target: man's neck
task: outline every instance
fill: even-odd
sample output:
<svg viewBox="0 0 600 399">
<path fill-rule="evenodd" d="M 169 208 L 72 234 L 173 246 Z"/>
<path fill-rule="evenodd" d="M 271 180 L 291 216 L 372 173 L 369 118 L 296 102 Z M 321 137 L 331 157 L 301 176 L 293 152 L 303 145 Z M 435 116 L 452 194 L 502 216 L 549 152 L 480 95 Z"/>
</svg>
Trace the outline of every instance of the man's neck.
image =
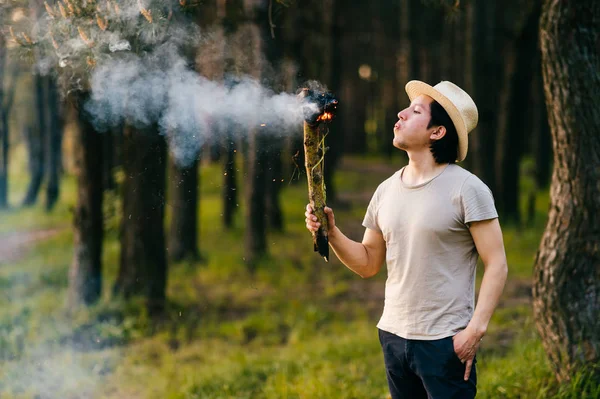
<svg viewBox="0 0 600 399">
<path fill-rule="evenodd" d="M 436 163 L 434 157 L 429 150 L 428 153 L 414 154 L 409 154 L 409 164 L 406 166 L 402 175 L 402 181 L 408 185 L 417 185 L 428 181 L 442 172 L 448 164 L 446 163 L 440 164 Z"/>
</svg>

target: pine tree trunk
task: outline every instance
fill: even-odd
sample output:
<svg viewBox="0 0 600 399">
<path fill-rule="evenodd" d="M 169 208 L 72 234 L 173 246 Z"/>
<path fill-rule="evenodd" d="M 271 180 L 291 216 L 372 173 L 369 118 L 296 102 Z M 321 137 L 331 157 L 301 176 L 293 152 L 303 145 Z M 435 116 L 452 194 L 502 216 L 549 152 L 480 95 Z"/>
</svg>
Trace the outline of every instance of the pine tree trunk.
<svg viewBox="0 0 600 399">
<path fill-rule="evenodd" d="M 165 247 L 164 218 L 167 155 L 165 140 L 154 127 L 140 130 L 126 124 L 123 135 L 123 170 L 126 178 L 123 184 L 123 208 L 120 237 L 121 245 L 120 267 L 114 291 L 127 297 L 138 294 L 145 295 L 151 308 L 160 310 L 164 303 L 167 275 L 167 264 Z"/>
<path fill-rule="evenodd" d="M 499 89 L 502 85 L 500 68 L 503 64 L 500 60 L 497 22 L 498 8 L 495 0 L 473 1 L 473 15 L 474 21 L 473 32 L 473 47 L 471 60 L 473 71 L 473 98 L 478 107 L 479 115 L 479 123 L 475 131 L 470 134 L 469 143 L 473 150 L 469 151 L 474 172 L 489 186 L 492 192 L 496 193 L 496 183 L 494 162 L 489 161 L 494 159 L 496 140 L 497 123 L 499 104 Z"/>
<path fill-rule="evenodd" d="M 249 141 L 248 156 L 248 160 L 246 196 L 246 224 L 245 233 L 246 261 L 253 269 L 260 257 L 266 254 L 267 250 L 266 239 L 267 232 L 266 225 L 266 175 L 265 166 L 268 165 L 268 159 L 267 152 L 263 150 L 269 144 L 268 139 L 256 131 L 251 133 Z"/>
<path fill-rule="evenodd" d="M 538 68 L 533 84 L 533 108 L 535 112 L 534 119 L 534 126 L 532 150 L 534 155 L 535 163 L 535 174 L 536 188 L 543 189 L 548 187 L 551 179 L 552 153 L 552 139 L 548 122 L 548 116 L 544 96 L 543 83 L 541 73 L 541 69 Z"/>
<path fill-rule="evenodd" d="M 46 146 L 48 162 L 47 166 L 48 176 L 48 180 L 46 190 L 46 210 L 52 210 L 57 201 L 59 196 L 61 165 L 62 167 L 62 140 L 63 118 L 60 105 L 60 98 L 56 81 L 52 78 L 48 78 L 47 83 L 47 104 L 49 116 L 48 127 L 49 127 Z"/>
<path fill-rule="evenodd" d="M 77 118 L 78 127 L 75 132 L 76 148 L 74 152 L 76 159 L 77 201 L 74 213 L 74 253 L 69 272 L 69 289 L 68 298 L 71 306 L 88 305 L 94 303 L 100 298 L 102 289 L 102 273 L 103 219 L 102 151 L 97 150 L 102 147 L 102 134 L 96 131 L 87 120 L 82 109 L 86 97 L 72 99 L 76 102 L 78 120 Z"/>
<path fill-rule="evenodd" d="M 9 154 L 9 143 L 10 139 L 9 128 L 9 112 L 12 105 L 12 98 L 14 94 L 14 82 L 12 89 L 4 90 L 4 84 L 0 85 L 0 141 L 1 145 L 0 150 L 0 209 L 4 209 L 8 208 L 8 176 Z M 0 78 L 4 81 L 8 68 L 8 57 L 6 43 L 4 36 L 0 35 Z M 13 80 L 16 80 L 16 76 L 12 76 Z"/>
<path fill-rule="evenodd" d="M 31 175 L 31 179 L 23 202 L 23 206 L 32 206 L 37 201 L 37 197 L 43 181 L 45 160 L 45 138 L 47 134 L 47 124 L 46 109 L 47 105 L 46 88 L 48 77 L 36 75 L 34 79 L 35 85 L 35 94 L 37 123 L 34 128 L 28 129 L 27 139 L 29 150 L 29 167 Z"/>
<path fill-rule="evenodd" d="M 112 191 L 116 189 L 116 185 L 114 177 L 113 170 L 115 166 L 115 162 L 116 150 L 115 146 L 117 143 L 115 130 L 111 130 L 104 132 L 105 136 L 103 140 L 103 158 L 104 156 L 103 178 L 104 186 L 105 190 Z"/>
<path fill-rule="evenodd" d="M 247 144 L 242 144 L 242 147 L 248 146 L 244 150 L 244 169 L 246 183 L 245 192 L 246 206 L 244 239 L 245 247 L 245 260 L 251 271 L 255 268 L 260 258 L 267 253 L 266 194 L 266 169 L 269 163 L 266 149 L 269 144 L 269 140 L 258 126 L 261 122 L 254 120 L 250 120 Z M 261 30 L 255 22 L 249 22 L 240 26 L 236 33 L 241 45 L 240 51 L 244 53 L 243 57 L 244 63 L 242 71 L 257 79 L 263 77 L 262 50 L 264 45 Z M 246 18 L 251 21 L 257 20 L 254 3 L 245 8 Z"/>
<path fill-rule="evenodd" d="M 0 122 L 0 140 L 2 144 L 0 150 L 0 209 L 4 209 L 8 208 L 8 176 L 9 154 L 9 132 L 8 115 L 5 115 L 2 109 L 2 119 Z"/>
<path fill-rule="evenodd" d="M 172 157 L 170 157 L 169 194 L 169 203 L 172 210 L 170 227 L 169 231 L 168 250 L 169 259 L 173 261 L 180 261 L 186 258 L 195 259 L 198 257 L 198 187 L 199 182 L 198 175 L 198 160 L 195 160 L 191 165 L 184 167 L 177 165 Z"/>
<path fill-rule="evenodd" d="M 532 102 L 531 84 L 536 69 L 533 62 L 537 59 L 531 55 L 536 53 L 538 24 L 540 13 L 540 7 L 535 7 L 530 14 L 520 35 L 510 45 L 509 55 L 505 57 L 506 61 L 506 72 L 505 81 L 507 82 L 503 106 L 504 114 L 498 130 L 498 149 L 496 153 L 497 206 L 503 220 L 519 224 L 521 220 L 519 203 L 520 189 L 520 166 L 526 140 L 532 133 L 531 125 L 533 113 L 526 113 L 522 111 L 528 108 Z"/>
<path fill-rule="evenodd" d="M 278 137 L 271 137 L 268 150 L 267 158 L 269 162 L 266 179 L 267 189 L 267 204 L 266 202 L 268 224 L 270 228 L 280 232 L 283 231 L 283 214 L 280 203 L 280 195 L 284 181 L 282 176 L 283 168 L 281 157 L 283 139 Z"/>
<path fill-rule="evenodd" d="M 596 367 L 596 378 L 600 377 L 600 279 L 600 199 L 598 183 L 600 179 L 600 135 L 596 134 L 600 125 L 600 54 L 597 49 L 600 38 L 600 2 L 593 0 L 566 1 L 545 0 L 540 23 L 540 37 L 545 94 L 554 147 L 554 168 L 551 186 L 551 204 L 547 226 L 541 242 L 534 270 L 533 302 L 536 325 L 557 377 L 562 381 L 568 380 L 586 365 Z"/>
<path fill-rule="evenodd" d="M 223 202 L 223 222 L 225 227 L 229 229 L 233 227 L 233 222 L 238 206 L 238 197 L 235 160 L 236 148 L 234 138 L 230 133 L 225 140 L 224 176 L 224 180 L 222 196 Z"/>
</svg>

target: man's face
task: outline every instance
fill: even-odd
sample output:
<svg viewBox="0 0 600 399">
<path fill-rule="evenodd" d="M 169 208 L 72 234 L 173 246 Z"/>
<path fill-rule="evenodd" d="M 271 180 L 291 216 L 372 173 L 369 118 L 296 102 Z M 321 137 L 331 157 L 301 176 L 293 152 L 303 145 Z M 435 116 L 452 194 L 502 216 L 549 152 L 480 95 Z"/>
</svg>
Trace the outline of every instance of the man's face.
<svg viewBox="0 0 600 399">
<path fill-rule="evenodd" d="M 430 96 L 422 95 L 413 99 L 410 106 L 398 113 L 399 120 L 394 126 L 394 134 L 393 145 L 397 148 L 407 151 L 412 150 L 428 149 L 430 147 L 432 130 L 433 132 L 436 127 L 426 128 L 431 120 L 430 105 L 433 101 Z"/>
</svg>

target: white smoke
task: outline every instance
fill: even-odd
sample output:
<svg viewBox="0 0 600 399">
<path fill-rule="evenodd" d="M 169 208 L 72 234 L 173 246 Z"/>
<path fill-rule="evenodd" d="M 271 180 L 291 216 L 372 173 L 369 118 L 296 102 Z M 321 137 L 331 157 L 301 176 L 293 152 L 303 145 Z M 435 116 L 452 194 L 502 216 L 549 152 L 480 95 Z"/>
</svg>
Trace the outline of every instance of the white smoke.
<svg viewBox="0 0 600 399">
<path fill-rule="evenodd" d="M 202 32 L 191 16 L 179 10 L 179 2 L 148 0 L 108 0 L 95 4 L 92 12 L 88 9 L 92 3 L 71 0 L 66 2 L 48 1 L 45 9 L 38 9 L 38 18 L 31 31 L 36 42 L 47 44 L 36 50 L 37 73 L 51 73 L 57 71 L 67 91 L 90 90 L 90 98 L 86 108 L 95 127 L 101 131 L 127 123 L 140 128 L 157 126 L 160 133 L 166 136 L 177 163 L 184 165 L 192 162 L 207 139 L 223 133 L 226 129 L 240 135 L 260 128 L 265 132 L 280 135 L 300 134 L 302 122 L 301 101 L 292 93 L 278 93 L 244 74 L 273 70 L 260 53 L 260 30 L 250 23 L 240 27 L 237 37 L 228 37 L 221 32 Z M 233 66 L 236 76 L 222 76 L 226 57 Z M 220 73 L 207 72 L 213 64 Z M 267 78 L 272 82 L 276 81 L 271 72 Z M 206 76 L 196 71 L 196 65 L 201 65 L 200 69 Z M 195 61 L 193 54 L 199 54 Z M 256 5 L 264 4 L 257 0 Z"/>
<path fill-rule="evenodd" d="M 234 83 L 214 82 L 195 72 L 177 52 L 173 46 L 164 46 L 145 58 L 131 54 L 127 59 L 109 60 L 95 69 L 91 77 L 91 98 L 86 108 L 97 128 L 103 130 L 126 123 L 142 128 L 157 123 L 160 132 L 169 138 L 171 150 L 179 164 L 186 165 L 193 161 L 207 138 L 219 133 L 226 126 L 245 126 L 247 129 L 235 129 L 237 134 L 245 134 L 259 126 L 274 134 L 285 135 L 297 133 L 302 124 L 303 118 L 301 110 L 302 104 L 295 94 L 274 92 L 248 77 L 240 78 Z"/>
</svg>

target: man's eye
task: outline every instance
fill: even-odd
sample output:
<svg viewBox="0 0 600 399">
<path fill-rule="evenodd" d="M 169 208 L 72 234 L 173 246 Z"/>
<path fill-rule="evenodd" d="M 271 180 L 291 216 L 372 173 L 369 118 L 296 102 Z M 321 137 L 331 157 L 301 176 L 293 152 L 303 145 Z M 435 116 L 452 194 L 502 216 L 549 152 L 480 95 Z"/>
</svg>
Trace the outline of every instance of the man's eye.
<svg viewBox="0 0 600 399">
<path fill-rule="evenodd" d="M 413 110 L 414 113 L 419 114 L 421 113 L 416 110 Z"/>
</svg>

